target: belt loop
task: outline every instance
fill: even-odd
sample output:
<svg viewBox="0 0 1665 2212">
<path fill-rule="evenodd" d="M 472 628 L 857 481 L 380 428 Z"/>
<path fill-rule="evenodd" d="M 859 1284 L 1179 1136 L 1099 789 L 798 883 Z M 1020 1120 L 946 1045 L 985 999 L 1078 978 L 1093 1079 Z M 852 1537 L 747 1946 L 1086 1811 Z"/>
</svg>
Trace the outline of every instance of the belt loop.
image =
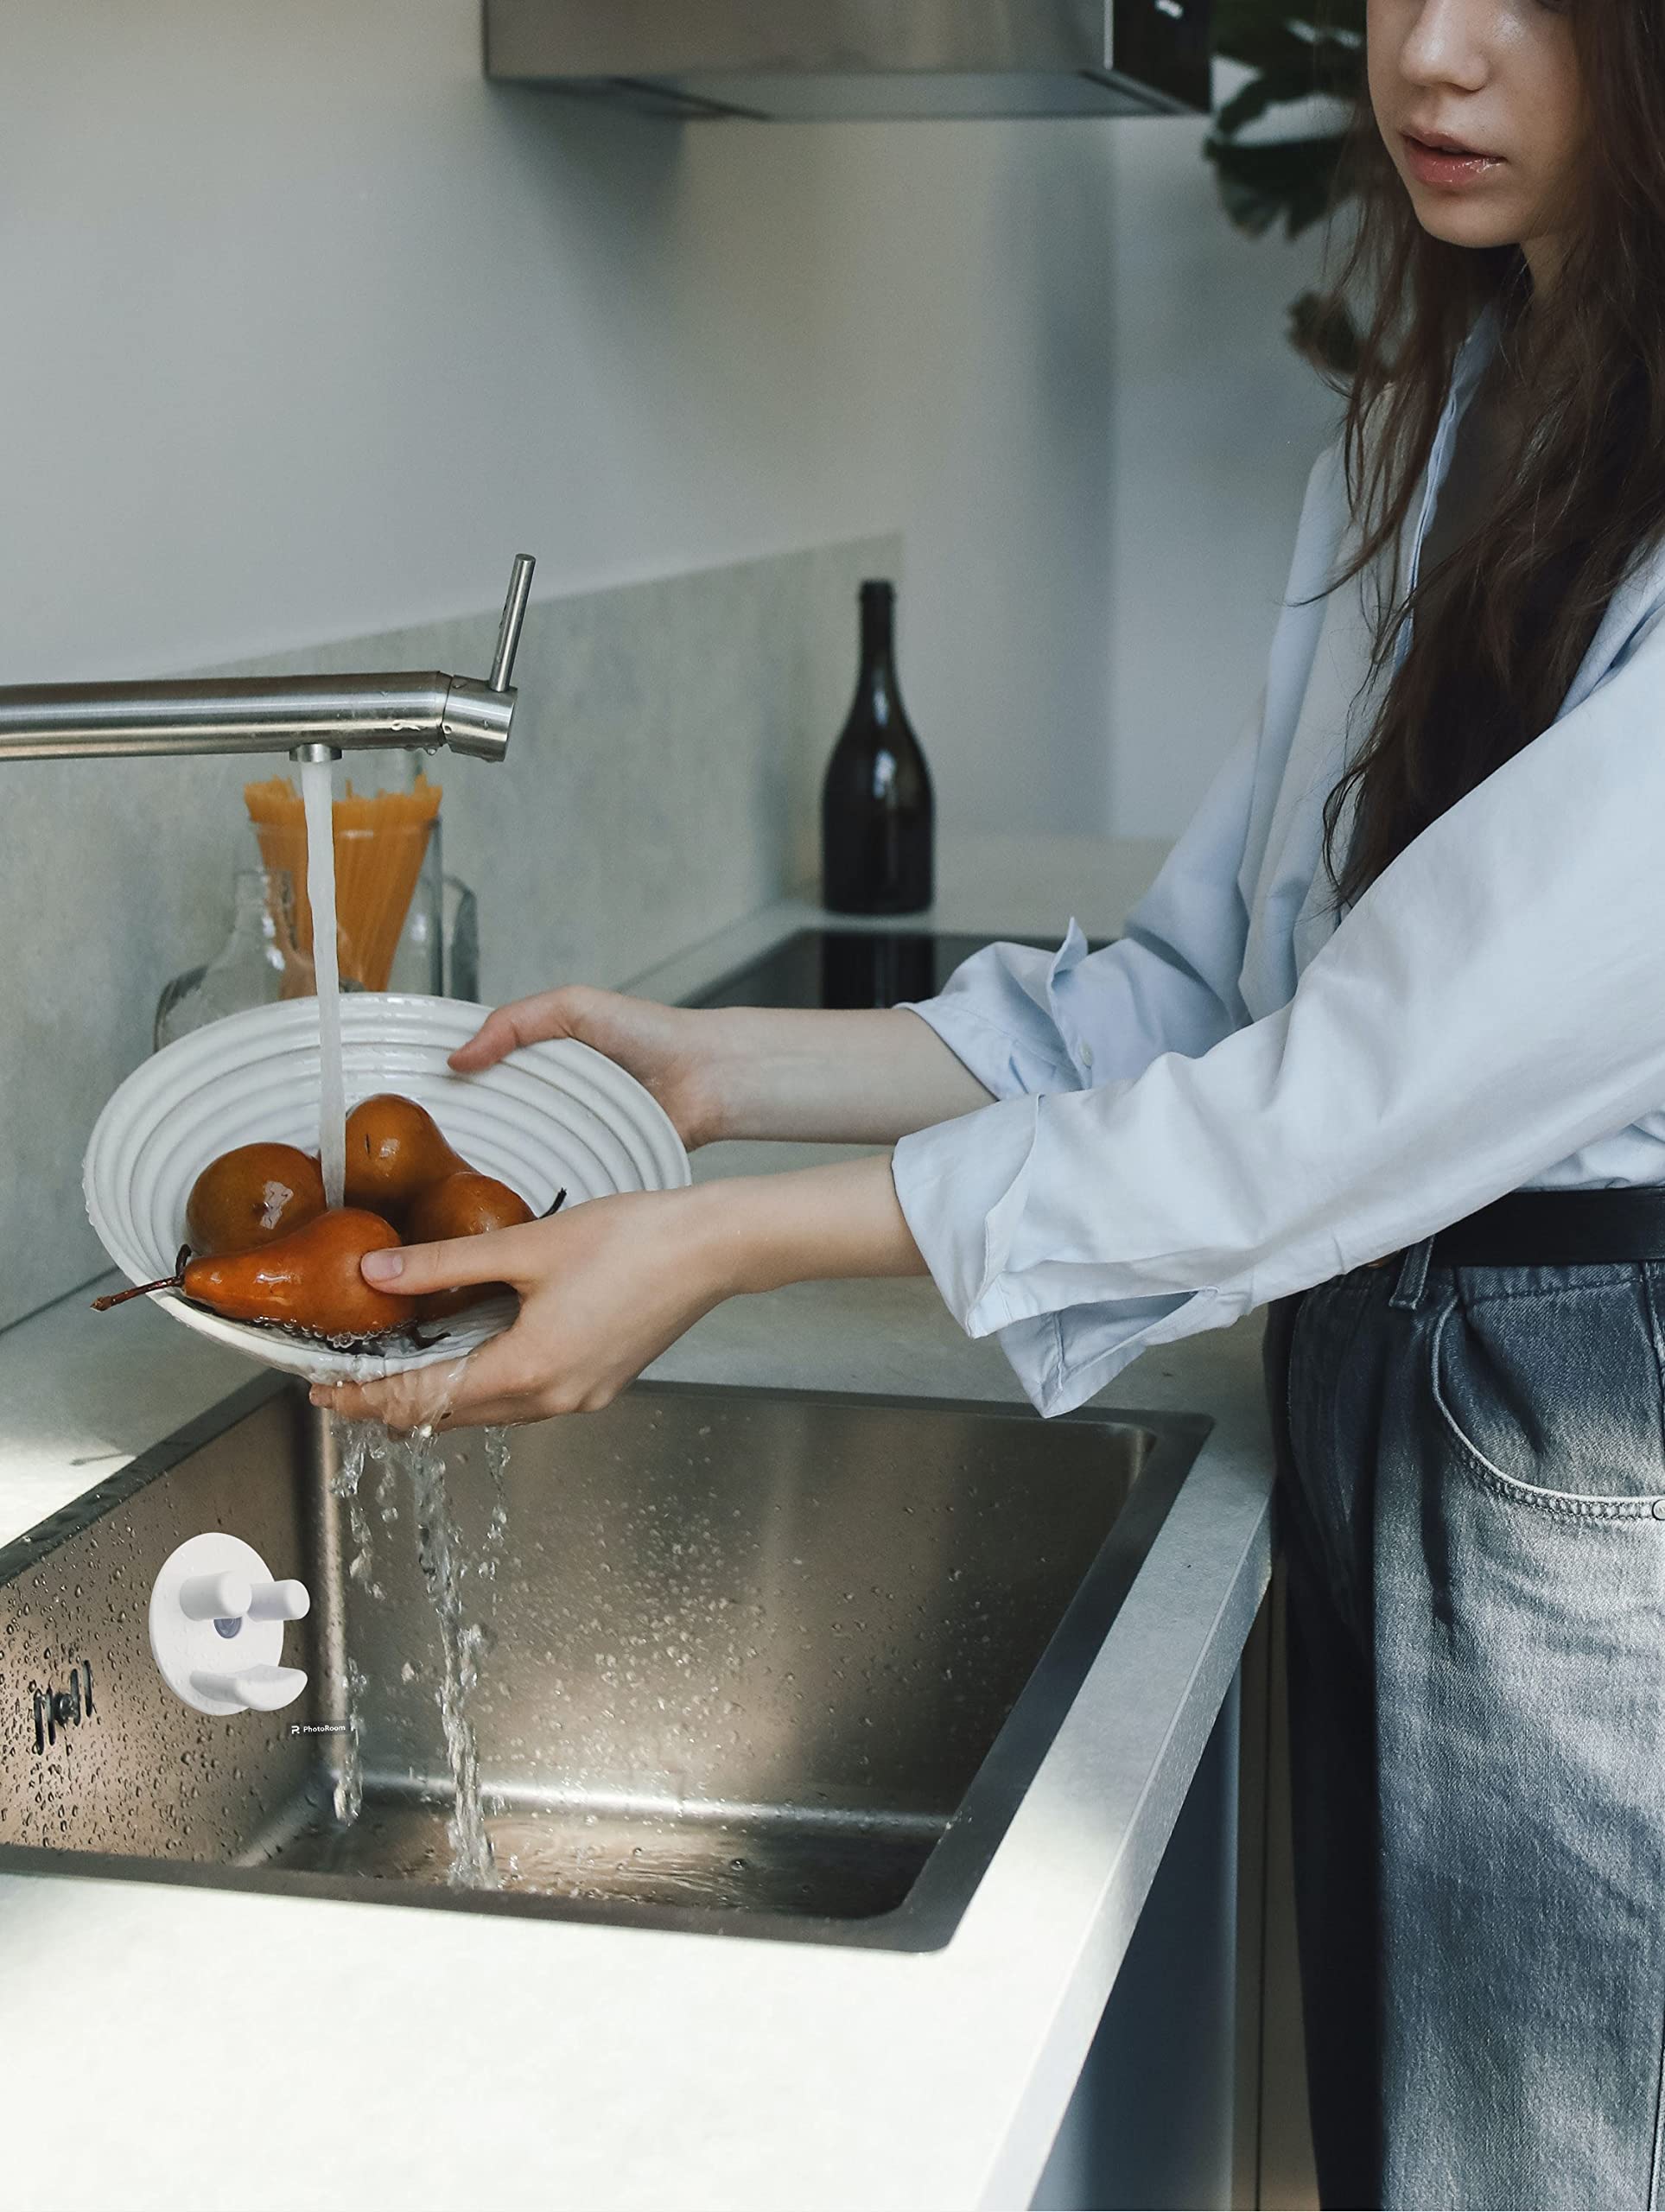
<svg viewBox="0 0 1665 2212">
<path fill-rule="evenodd" d="M 1434 1238 L 1430 1236 L 1405 1249 L 1394 1287 L 1388 1302 L 1390 1307 L 1414 1311 L 1422 1300 Z"/>
</svg>

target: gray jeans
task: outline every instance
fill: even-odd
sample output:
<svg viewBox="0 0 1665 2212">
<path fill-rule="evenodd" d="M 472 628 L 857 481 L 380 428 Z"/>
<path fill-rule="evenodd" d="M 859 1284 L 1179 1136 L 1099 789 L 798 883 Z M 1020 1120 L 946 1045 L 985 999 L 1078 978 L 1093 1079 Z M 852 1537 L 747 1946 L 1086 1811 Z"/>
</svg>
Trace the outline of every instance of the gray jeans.
<svg viewBox="0 0 1665 2212">
<path fill-rule="evenodd" d="M 1298 1917 L 1316 2149 L 1326 2205 L 1503 2208 L 1656 2206 L 1662 2200 L 1661 2116 L 1665 2017 L 1665 1263 L 1432 1268 L 1426 1242 L 1387 1267 L 1364 1266 L 1269 1308 L 1264 1360 L 1279 1463 L 1279 1523 L 1287 1575 Z"/>
</svg>

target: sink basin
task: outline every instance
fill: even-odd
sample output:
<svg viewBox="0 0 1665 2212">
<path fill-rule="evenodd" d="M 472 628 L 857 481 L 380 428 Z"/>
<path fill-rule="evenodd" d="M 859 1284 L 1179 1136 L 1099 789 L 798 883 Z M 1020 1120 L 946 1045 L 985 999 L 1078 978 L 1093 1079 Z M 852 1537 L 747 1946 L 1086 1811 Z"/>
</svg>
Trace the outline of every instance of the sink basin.
<svg viewBox="0 0 1665 2212">
<path fill-rule="evenodd" d="M 605 1412 L 514 1432 L 506 1471 L 493 1471 L 478 1433 L 445 1440 L 462 1623 L 476 1679 L 467 1696 L 495 1872 L 488 1887 L 453 1879 L 453 1770 L 442 1719 L 442 1641 L 429 1586 L 445 1535 L 403 1467 L 370 1461 L 353 1497 L 340 1496 L 340 1440 L 288 1380 L 265 1377 L 0 1553 L 0 1866 L 913 1950 L 947 1942 L 1211 1425 L 1201 1416 L 1084 1412 L 1044 1424 L 1026 1408 L 722 1387 L 639 1382 Z M 187 1536 L 226 1529 L 312 1591 L 311 1615 L 287 1627 L 283 1658 L 310 1677 L 301 1700 L 279 1712 L 212 1719 L 174 1700 L 151 1662 L 145 1615 L 156 1570 Z"/>
</svg>

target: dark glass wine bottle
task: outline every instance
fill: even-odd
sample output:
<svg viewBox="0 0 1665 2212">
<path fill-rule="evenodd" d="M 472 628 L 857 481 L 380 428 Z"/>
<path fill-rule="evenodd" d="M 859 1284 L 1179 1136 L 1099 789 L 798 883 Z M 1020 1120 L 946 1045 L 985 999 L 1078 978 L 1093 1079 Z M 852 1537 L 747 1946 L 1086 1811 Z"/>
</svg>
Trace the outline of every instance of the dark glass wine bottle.
<svg viewBox="0 0 1665 2212">
<path fill-rule="evenodd" d="M 826 907 L 839 913 L 909 914 L 930 906 L 933 894 L 933 793 L 925 756 L 903 708 L 894 665 L 893 639 L 894 588 L 889 582 L 869 580 L 861 586 L 861 666 L 855 701 L 828 766 L 822 797 L 823 898 Z"/>
</svg>

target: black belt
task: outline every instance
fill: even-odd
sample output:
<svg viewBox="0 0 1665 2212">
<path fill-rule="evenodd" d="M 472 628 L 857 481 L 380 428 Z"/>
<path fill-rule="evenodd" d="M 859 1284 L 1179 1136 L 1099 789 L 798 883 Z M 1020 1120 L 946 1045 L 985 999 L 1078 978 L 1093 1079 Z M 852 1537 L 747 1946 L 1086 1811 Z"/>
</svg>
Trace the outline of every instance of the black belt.
<svg viewBox="0 0 1665 2212">
<path fill-rule="evenodd" d="M 1665 1261 L 1665 1186 L 1644 1185 L 1590 1190 L 1512 1192 L 1434 1234 L 1429 1264 L 1519 1267 Z M 1394 1254 L 1368 1264 L 1381 1266 L 1401 1255 Z"/>
</svg>

